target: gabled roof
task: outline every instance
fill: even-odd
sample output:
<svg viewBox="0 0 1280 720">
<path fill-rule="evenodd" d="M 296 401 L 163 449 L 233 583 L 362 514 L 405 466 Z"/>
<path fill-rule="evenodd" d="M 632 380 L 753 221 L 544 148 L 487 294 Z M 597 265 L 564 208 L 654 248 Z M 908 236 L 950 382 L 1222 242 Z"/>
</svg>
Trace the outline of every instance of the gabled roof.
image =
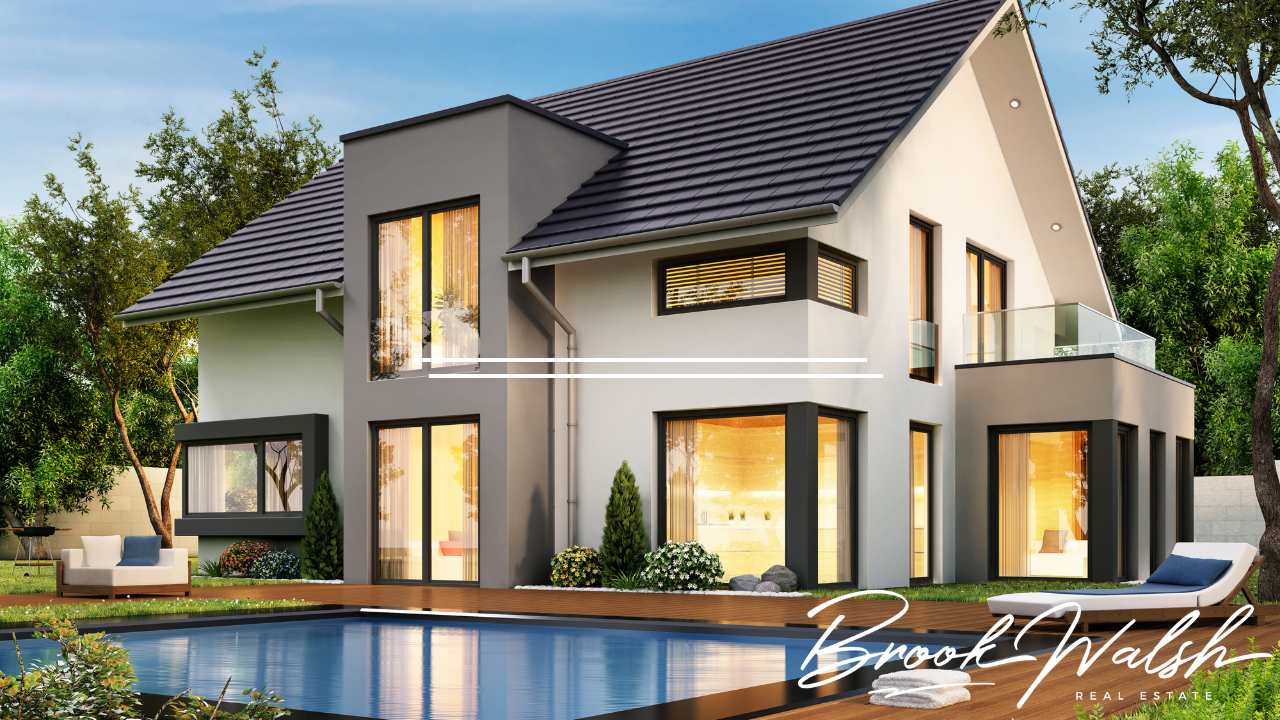
<svg viewBox="0 0 1280 720">
<path fill-rule="evenodd" d="M 628 146 L 510 249 L 512 253 L 843 202 L 1005 2 L 1001 0 L 946 0 L 537 98 L 535 104 L 626 142 Z"/>
<path fill-rule="evenodd" d="M 321 286 L 343 281 L 343 164 L 340 160 L 222 242 L 119 315 L 126 324 L 140 324 L 143 319 L 173 312 L 177 309 L 192 310 L 224 303 L 231 298 L 238 302 L 307 292 Z"/>
</svg>

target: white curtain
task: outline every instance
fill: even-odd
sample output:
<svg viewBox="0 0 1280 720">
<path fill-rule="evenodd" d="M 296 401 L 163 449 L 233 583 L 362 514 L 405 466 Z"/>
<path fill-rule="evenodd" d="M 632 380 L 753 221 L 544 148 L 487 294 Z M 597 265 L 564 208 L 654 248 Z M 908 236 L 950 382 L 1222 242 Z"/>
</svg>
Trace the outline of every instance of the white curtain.
<svg viewBox="0 0 1280 720">
<path fill-rule="evenodd" d="M 479 358 L 478 233 L 478 207 L 470 207 L 431 215 L 431 303 L 430 334 L 432 367 L 466 364 L 452 360 Z"/>
<path fill-rule="evenodd" d="M 837 514 L 836 531 L 836 582 L 851 582 L 851 552 L 852 546 L 850 510 L 851 506 L 852 480 L 850 434 L 852 422 L 841 419 L 837 423 L 836 463 L 836 510 Z"/>
<path fill-rule="evenodd" d="M 188 511 L 192 513 L 225 512 L 225 454 L 226 446 L 220 445 L 187 447 Z"/>
<path fill-rule="evenodd" d="M 266 512 L 302 511 L 302 442 L 298 440 L 266 442 L 265 449 Z"/>
<path fill-rule="evenodd" d="M 378 519 L 378 570 L 380 579 L 405 580 L 423 580 L 422 530 L 422 427 L 379 429 L 378 434 Z"/>
<path fill-rule="evenodd" d="M 421 368 L 423 322 L 423 272 L 422 217 L 379 223 L 377 253 L 378 316 L 375 322 L 374 354 L 373 363 L 375 377 Z"/>
</svg>

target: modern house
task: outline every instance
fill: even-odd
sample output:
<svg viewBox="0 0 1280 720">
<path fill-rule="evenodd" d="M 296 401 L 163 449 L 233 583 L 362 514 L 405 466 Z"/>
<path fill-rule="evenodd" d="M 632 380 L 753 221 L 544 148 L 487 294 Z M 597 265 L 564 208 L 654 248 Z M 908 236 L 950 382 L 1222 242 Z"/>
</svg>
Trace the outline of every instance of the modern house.
<svg viewBox="0 0 1280 720">
<path fill-rule="evenodd" d="M 1029 34 L 993 35 L 994 24 L 1014 0 L 943 1 L 525 101 L 503 96 L 343 135 L 344 158 L 120 315 L 130 325 L 199 316 L 201 423 L 177 428 L 186 445 L 182 534 L 199 535 L 202 559 L 241 537 L 296 544 L 313 482 L 327 470 L 343 506 L 348 582 L 513 585 L 545 582 L 553 553 L 570 545 L 599 545 L 612 475 L 625 459 L 637 476 L 652 541 L 696 540 L 721 556 L 729 576 L 787 564 L 805 585 L 893 586 L 1012 577 L 1139 579 L 1189 532 L 1194 387 L 1155 371 L 1153 340 L 1119 322 Z"/>
</svg>

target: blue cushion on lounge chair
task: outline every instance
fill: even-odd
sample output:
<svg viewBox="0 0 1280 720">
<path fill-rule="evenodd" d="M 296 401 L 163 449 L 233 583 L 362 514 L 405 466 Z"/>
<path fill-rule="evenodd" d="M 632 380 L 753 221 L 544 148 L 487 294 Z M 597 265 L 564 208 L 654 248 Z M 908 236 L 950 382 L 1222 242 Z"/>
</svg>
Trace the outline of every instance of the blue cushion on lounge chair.
<svg viewBox="0 0 1280 720">
<path fill-rule="evenodd" d="M 1211 585 L 1219 579 L 1233 563 L 1229 560 L 1221 559 L 1192 558 L 1174 554 L 1169 556 L 1148 579 L 1147 583 L 1204 587 Z"/>
<path fill-rule="evenodd" d="M 162 538 L 156 534 L 152 536 L 126 536 L 123 540 L 122 558 L 117 566 L 154 566 L 158 564 Z"/>
</svg>

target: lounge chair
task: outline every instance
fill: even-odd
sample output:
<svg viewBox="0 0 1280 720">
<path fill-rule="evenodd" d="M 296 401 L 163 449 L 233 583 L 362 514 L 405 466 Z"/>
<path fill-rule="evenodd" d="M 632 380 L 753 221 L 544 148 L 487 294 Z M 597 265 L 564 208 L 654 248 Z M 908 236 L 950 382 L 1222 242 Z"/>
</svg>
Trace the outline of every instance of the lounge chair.
<svg viewBox="0 0 1280 720">
<path fill-rule="evenodd" d="M 1016 619 L 1030 620 L 1063 603 L 1074 602 L 1081 606 L 1079 630 L 1087 632 L 1091 623 L 1124 623 L 1130 621 L 1167 621 L 1180 619 L 1192 610 L 1199 610 L 1201 618 L 1226 618 L 1238 610 L 1231 603 L 1242 591 L 1254 610 L 1254 621 L 1260 624 L 1269 616 L 1280 613 L 1280 606 L 1259 605 L 1248 587 L 1249 580 L 1258 570 L 1264 560 L 1253 546 L 1243 543 L 1206 543 L 1184 542 L 1175 544 L 1172 554 L 1192 558 L 1228 560 L 1232 563 L 1215 581 L 1204 587 L 1186 587 L 1167 585 L 1136 586 L 1108 591 L 1016 593 L 988 598 L 988 606 L 993 616 L 1011 615 Z M 1075 618 L 1074 609 L 1061 609 L 1045 618 L 1068 624 Z"/>
</svg>

